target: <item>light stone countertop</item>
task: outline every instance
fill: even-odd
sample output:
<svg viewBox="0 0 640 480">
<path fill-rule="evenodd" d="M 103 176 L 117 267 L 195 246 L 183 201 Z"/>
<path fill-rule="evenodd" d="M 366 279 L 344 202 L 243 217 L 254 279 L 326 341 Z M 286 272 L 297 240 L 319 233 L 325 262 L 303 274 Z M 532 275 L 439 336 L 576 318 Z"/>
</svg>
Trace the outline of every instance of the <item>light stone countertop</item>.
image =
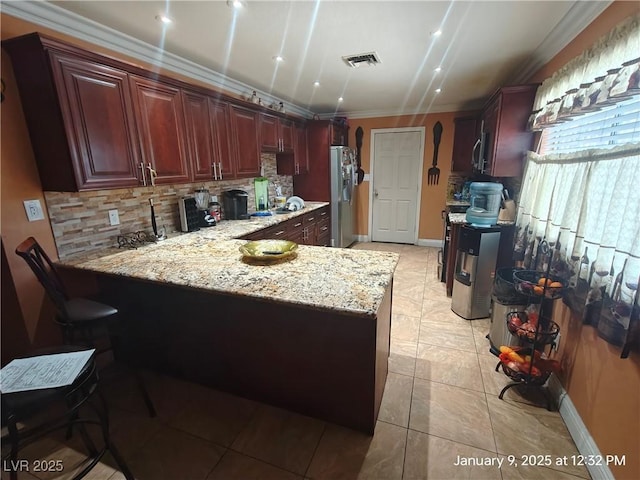
<svg viewBox="0 0 640 480">
<path fill-rule="evenodd" d="M 178 236 L 133 250 L 112 249 L 99 258 L 61 261 L 61 264 L 99 273 L 157 282 L 229 295 L 244 296 L 286 304 L 291 304 L 367 317 L 374 317 L 391 282 L 399 257 L 397 253 L 299 245 L 295 258 L 259 265 L 244 262 L 238 248 L 247 241 L 232 239 L 312 210 L 311 206 L 293 214 L 262 217 L 256 221 L 244 221 L 222 222 L 217 226 Z M 252 223 L 265 226 L 255 227 Z M 319 204 L 316 208 L 327 204 Z"/>
</svg>

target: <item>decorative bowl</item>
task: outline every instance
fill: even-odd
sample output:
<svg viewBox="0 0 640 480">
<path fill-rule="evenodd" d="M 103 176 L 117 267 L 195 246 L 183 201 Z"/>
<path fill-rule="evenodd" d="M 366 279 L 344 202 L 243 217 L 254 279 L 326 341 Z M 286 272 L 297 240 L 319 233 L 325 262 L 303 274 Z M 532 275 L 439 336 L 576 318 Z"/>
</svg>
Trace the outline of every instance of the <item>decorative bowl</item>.
<svg viewBox="0 0 640 480">
<path fill-rule="evenodd" d="M 240 252 L 247 258 L 264 261 L 276 260 L 286 258 L 295 254 L 298 247 L 297 243 L 287 240 L 265 239 L 263 240 L 259 240 L 251 241 L 239 247 Z"/>
</svg>

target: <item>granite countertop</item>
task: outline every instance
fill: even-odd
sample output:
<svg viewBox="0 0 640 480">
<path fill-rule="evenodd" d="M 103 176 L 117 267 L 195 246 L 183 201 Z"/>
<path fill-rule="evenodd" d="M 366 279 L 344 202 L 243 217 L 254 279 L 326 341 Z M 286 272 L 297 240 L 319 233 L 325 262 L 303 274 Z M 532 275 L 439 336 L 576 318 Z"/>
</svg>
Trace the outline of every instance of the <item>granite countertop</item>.
<svg viewBox="0 0 640 480">
<path fill-rule="evenodd" d="M 79 269 L 105 274 L 158 282 L 226 294 L 251 297 L 279 303 L 300 305 L 323 310 L 337 311 L 354 315 L 371 317 L 375 316 L 390 283 L 399 258 L 397 253 L 299 245 L 295 258 L 259 265 L 244 262 L 238 247 L 247 242 L 234 238 L 308 212 L 327 204 L 309 205 L 299 212 L 245 221 L 222 222 L 217 226 L 178 236 L 133 250 L 112 249 L 99 258 L 64 260 L 59 263 Z"/>
</svg>

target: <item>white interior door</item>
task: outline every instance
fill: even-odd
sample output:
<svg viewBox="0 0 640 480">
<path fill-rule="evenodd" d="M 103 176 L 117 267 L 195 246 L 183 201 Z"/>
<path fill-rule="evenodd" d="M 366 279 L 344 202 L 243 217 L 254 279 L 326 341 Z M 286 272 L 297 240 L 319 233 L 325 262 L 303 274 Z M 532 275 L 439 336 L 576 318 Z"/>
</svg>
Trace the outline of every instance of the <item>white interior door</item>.
<svg viewBox="0 0 640 480">
<path fill-rule="evenodd" d="M 424 146 L 424 127 L 410 129 L 372 130 L 372 183 L 371 202 L 372 208 L 371 223 L 372 241 L 415 244 L 417 240 L 417 227 Z"/>
</svg>

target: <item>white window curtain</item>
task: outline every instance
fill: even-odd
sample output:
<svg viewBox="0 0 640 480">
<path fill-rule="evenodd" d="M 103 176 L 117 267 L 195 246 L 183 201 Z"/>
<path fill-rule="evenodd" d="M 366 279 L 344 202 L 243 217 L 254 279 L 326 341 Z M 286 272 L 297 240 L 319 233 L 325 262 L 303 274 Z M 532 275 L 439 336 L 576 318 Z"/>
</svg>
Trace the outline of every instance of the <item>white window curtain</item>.
<svg viewBox="0 0 640 480">
<path fill-rule="evenodd" d="M 585 323 L 593 326 L 605 341 L 622 347 L 622 356 L 626 357 L 632 349 L 640 351 L 640 307 L 638 303 L 640 276 L 640 94 L 640 40 L 639 15 L 621 23 L 592 47 L 553 75 L 538 90 L 530 126 L 543 130 L 539 153 L 529 152 L 519 200 L 516 232 L 515 259 L 525 268 L 549 271 L 569 284 L 563 300 L 571 309 L 580 313 Z"/>
<path fill-rule="evenodd" d="M 530 128 L 540 130 L 554 123 L 564 121 L 574 116 L 599 109 L 640 91 L 640 14 L 630 17 L 613 29 L 609 34 L 604 36 L 590 48 L 564 66 L 543 82 L 538 89 L 532 114 L 529 121 Z"/>
</svg>

